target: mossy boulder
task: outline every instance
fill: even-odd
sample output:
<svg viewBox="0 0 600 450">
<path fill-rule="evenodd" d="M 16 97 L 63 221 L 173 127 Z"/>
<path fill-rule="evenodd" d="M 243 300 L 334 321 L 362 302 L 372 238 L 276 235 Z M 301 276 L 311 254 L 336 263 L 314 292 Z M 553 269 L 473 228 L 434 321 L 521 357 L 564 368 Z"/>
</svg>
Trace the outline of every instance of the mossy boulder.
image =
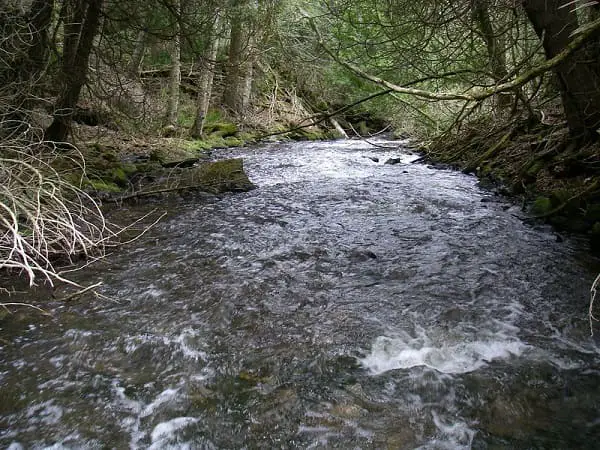
<svg viewBox="0 0 600 450">
<path fill-rule="evenodd" d="M 87 179 L 83 184 L 84 187 L 90 188 L 95 191 L 111 193 L 117 193 L 122 192 L 122 188 L 117 185 L 116 183 L 99 179 Z"/>
<path fill-rule="evenodd" d="M 541 196 L 536 198 L 532 206 L 531 210 L 534 215 L 538 216 L 542 216 L 547 214 L 553 209 L 553 205 L 551 199 L 547 197 Z"/>
<path fill-rule="evenodd" d="M 182 185 L 186 185 L 217 193 L 230 192 L 241 192 L 250 190 L 256 187 L 248 178 L 243 168 L 243 160 L 239 158 L 230 159 L 206 163 L 198 167 L 187 170 L 182 176 Z"/>
<path fill-rule="evenodd" d="M 172 164 L 178 161 L 182 161 L 191 159 L 196 158 L 200 158 L 197 150 L 180 146 L 174 147 L 170 147 L 166 146 L 164 147 L 160 147 L 153 150 L 150 155 L 150 160 L 158 162 L 161 164 Z"/>
<path fill-rule="evenodd" d="M 121 187 L 127 187 L 128 185 L 128 176 L 124 169 L 121 167 L 116 167 L 111 170 L 109 175 L 112 182 Z"/>
<path fill-rule="evenodd" d="M 204 133 L 208 135 L 213 135 L 224 138 L 226 137 L 235 135 L 238 131 L 238 127 L 234 123 L 226 122 L 215 122 L 206 124 L 204 128 Z"/>
</svg>

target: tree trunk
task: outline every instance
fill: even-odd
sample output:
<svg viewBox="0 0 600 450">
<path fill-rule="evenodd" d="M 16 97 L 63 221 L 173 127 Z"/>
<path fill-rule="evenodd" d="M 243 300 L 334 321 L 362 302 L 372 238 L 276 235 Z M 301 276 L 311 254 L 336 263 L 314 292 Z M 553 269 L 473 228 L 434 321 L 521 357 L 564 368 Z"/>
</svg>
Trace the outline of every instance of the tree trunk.
<svg viewBox="0 0 600 450">
<path fill-rule="evenodd" d="M 508 72 L 506 65 L 506 60 L 502 37 L 495 33 L 489 13 L 489 0 L 473 0 L 472 9 L 475 22 L 486 45 L 491 75 L 496 83 L 500 83 L 507 80 Z M 513 101 L 510 93 L 502 93 L 496 96 L 498 109 L 502 110 L 510 107 Z"/>
<path fill-rule="evenodd" d="M 177 15 L 172 46 L 171 58 L 172 62 L 169 80 L 169 96 L 167 112 L 167 125 L 176 125 L 177 121 L 179 104 L 179 98 L 181 79 L 181 33 L 180 26 L 181 4 L 179 0 L 176 0 L 174 5 Z"/>
<path fill-rule="evenodd" d="M 554 70 L 557 77 L 562 102 L 568 126 L 572 136 L 583 141 L 596 140 L 598 136 L 597 130 L 600 126 L 600 61 L 593 56 L 599 43 L 599 36 L 596 34 L 590 43 L 568 58 Z M 523 5 L 528 17 L 534 28 L 536 33 L 542 40 L 547 60 L 559 54 L 572 39 L 574 31 L 578 28 L 577 14 L 569 7 L 561 7 L 565 1 L 557 0 L 524 0 Z"/>
<path fill-rule="evenodd" d="M 255 54 L 253 46 L 249 44 L 248 49 L 246 60 L 242 67 L 242 71 L 243 77 L 241 89 L 242 89 L 242 98 L 241 109 L 242 115 L 250 105 L 251 96 L 252 92 L 252 87 L 254 79 L 254 74 Z"/>
<path fill-rule="evenodd" d="M 71 121 L 81 90 L 87 78 L 89 59 L 93 46 L 93 42 L 99 28 L 103 0 L 76 0 L 76 4 L 68 3 L 74 6 L 73 13 L 69 23 L 65 22 L 64 57 L 61 76 L 62 88 L 55 105 L 55 111 L 53 121 L 45 131 L 45 139 L 49 141 L 64 141 L 71 130 Z"/>
<path fill-rule="evenodd" d="M 28 60 L 27 65 L 24 71 L 26 79 L 31 79 L 44 70 L 47 60 L 49 52 L 48 29 L 51 23 L 52 15 L 54 4 L 54 0 L 34 0 L 31 5 L 29 16 L 29 22 L 32 39 L 28 52 Z"/>
<path fill-rule="evenodd" d="M 134 50 L 128 67 L 128 71 L 130 75 L 136 78 L 139 77 L 146 48 L 147 32 L 143 29 L 138 31 Z"/>
<path fill-rule="evenodd" d="M 241 114 L 243 107 L 243 86 L 242 65 L 244 61 L 245 35 L 242 24 L 242 19 L 240 14 L 236 12 L 234 16 L 231 20 L 231 25 L 229 51 L 224 93 L 223 96 L 223 104 L 235 114 Z"/>
<path fill-rule="evenodd" d="M 202 58 L 202 72 L 200 78 L 196 117 L 192 129 L 191 136 L 198 139 L 202 136 L 205 119 L 209 108 L 214 77 L 215 64 L 218 50 L 218 38 L 219 12 L 217 12 L 214 21 L 209 30 L 207 38 L 209 42 Z"/>
</svg>

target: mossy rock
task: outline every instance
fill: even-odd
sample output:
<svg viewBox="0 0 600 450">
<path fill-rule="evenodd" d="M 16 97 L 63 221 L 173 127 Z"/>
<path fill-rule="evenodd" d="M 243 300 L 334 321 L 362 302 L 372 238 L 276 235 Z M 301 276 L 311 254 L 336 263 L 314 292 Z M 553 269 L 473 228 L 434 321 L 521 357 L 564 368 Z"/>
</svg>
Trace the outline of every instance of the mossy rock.
<svg viewBox="0 0 600 450">
<path fill-rule="evenodd" d="M 212 134 L 205 139 L 205 141 L 208 149 L 221 148 L 226 148 L 227 146 L 223 137 L 217 134 Z"/>
<path fill-rule="evenodd" d="M 239 132 L 237 135 L 237 137 L 245 142 L 245 143 L 252 142 L 254 141 L 256 136 L 254 133 L 248 132 Z"/>
<path fill-rule="evenodd" d="M 158 162 L 162 164 L 168 163 L 167 164 L 199 157 L 198 151 L 183 147 L 176 147 L 172 148 L 164 147 L 159 147 L 161 148 L 154 149 L 150 155 L 150 160 Z"/>
<path fill-rule="evenodd" d="M 121 167 L 114 167 L 109 173 L 109 179 L 117 185 L 121 187 L 127 187 L 129 183 L 128 176 L 124 169 Z"/>
<path fill-rule="evenodd" d="M 238 127 L 234 123 L 226 122 L 216 122 L 214 123 L 209 123 L 205 125 L 204 130 L 205 133 L 210 135 L 211 134 L 223 138 L 235 135 L 238 131 Z"/>
<path fill-rule="evenodd" d="M 551 199 L 547 197 L 541 196 L 536 198 L 532 206 L 531 210 L 533 214 L 537 216 L 541 216 L 549 213 L 553 209 L 553 205 Z"/>
<path fill-rule="evenodd" d="M 84 182 L 84 187 L 89 187 L 96 191 L 112 193 L 117 193 L 122 192 L 123 189 L 113 182 L 101 180 L 100 179 L 96 180 L 97 179 L 89 180 L 89 179 Z"/>
<path fill-rule="evenodd" d="M 256 187 L 248 178 L 243 168 L 243 160 L 239 158 L 230 159 L 207 163 L 196 168 L 192 168 L 182 174 L 182 185 L 187 185 L 216 193 L 248 191 Z"/>
<path fill-rule="evenodd" d="M 224 141 L 228 148 L 229 147 L 241 147 L 245 145 L 245 142 L 241 139 L 237 137 L 231 136 L 228 137 L 224 139 L 226 140 Z"/>
</svg>

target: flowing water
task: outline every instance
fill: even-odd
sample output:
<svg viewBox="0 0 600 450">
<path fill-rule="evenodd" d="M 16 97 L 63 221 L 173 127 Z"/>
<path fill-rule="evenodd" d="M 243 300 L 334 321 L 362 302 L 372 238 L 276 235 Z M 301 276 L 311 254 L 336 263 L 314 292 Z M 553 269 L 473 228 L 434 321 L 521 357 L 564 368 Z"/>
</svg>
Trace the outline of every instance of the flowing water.
<svg viewBox="0 0 600 450">
<path fill-rule="evenodd" d="M 105 282 L 100 291 L 112 301 L 88 296 L 69 304 L 50 303 L 54 316 L 24 329 L 3 321 L 0 363 L 0 445 L 13 449 L 66 448 L 240 449 L 244 448 L 537 449 L 599 448 L 600 442 L 600 349 L 590 333 L 587 315 L 589 288 L 598 267 L 575 239 L 559 242 L 551 229 L 524 224 L 520 208 L 478 187 L 474 177 L 411 163 L 416 157 L 396 142 L 339 141 L 283 144 L 224 152 L 223 157 L 242 156 L 251 179 L 260 187 L 252 192 L 218 198 L 188 197 L 167 207 L 169 216 L 139 240 L 74 276 L 82 283 Z M 401 158 L 398 165 L 383 164 L 390 157 Z"/>
</svg>

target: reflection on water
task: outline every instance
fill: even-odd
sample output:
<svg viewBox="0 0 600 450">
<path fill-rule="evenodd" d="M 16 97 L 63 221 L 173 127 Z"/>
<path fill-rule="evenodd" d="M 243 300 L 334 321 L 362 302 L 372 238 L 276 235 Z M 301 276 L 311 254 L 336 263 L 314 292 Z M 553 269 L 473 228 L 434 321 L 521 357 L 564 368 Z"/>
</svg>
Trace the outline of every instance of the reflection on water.
<svg viewBox="0 0 600 450">
<path fill-rule="evenodd" d="M 249 193 L 219 198 L 188 198 L 168 211 L 170 216 L 142 239 L 77 275 L 82 283 L 104 282 L 103 294 L 115 301 L 90 297 L 68 305 L 52 304 L 54 317 L 28 328 L 2 323 L 0 443 L 8 448 L 420 448 L 424 449 L 489 448 L 596 448 L 600 433 L 600 380 L 598 347 L 588 333 L 586 301 L 593 274 L 575 242 L 557 243 L 550 229 L 535 229 L 522 223 L 519 209 L 477 187 L 475 178 L 410 163 L 416 157 L 397 143 L 378 141 L 386 149 L 355 140 L 324 143 L 295 143 L 232 151 L 222 156 L 242 156 L 250 177 L 260 188 Z M 384 164 L 390 158 L 400 158 L 400 164 Z"/>
</svg>

